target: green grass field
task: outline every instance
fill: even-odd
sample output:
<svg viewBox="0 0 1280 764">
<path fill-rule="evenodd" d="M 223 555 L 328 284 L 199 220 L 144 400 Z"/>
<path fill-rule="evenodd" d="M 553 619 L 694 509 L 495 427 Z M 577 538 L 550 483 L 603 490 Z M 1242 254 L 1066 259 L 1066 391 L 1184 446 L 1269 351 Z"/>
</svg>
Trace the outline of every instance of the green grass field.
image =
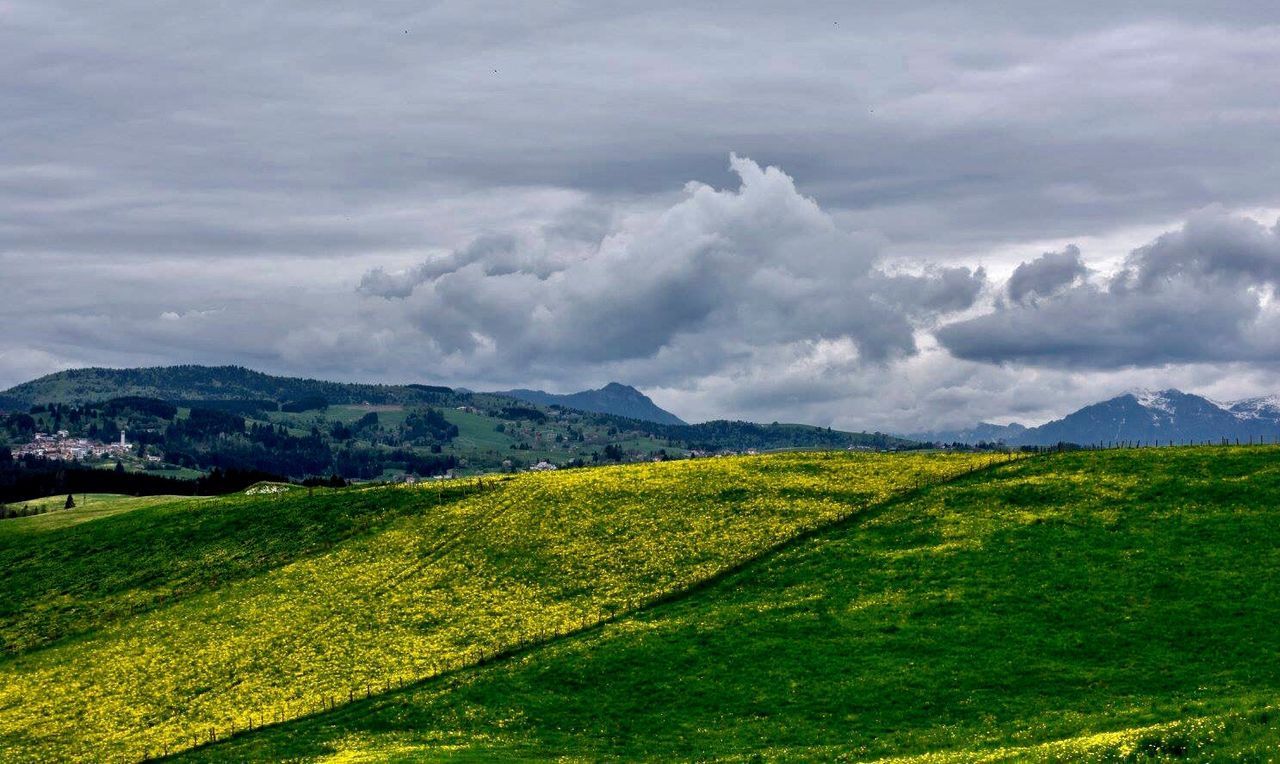
<svg viewBox="0 0 1280 764">
<path fill-rule="evenodd" d="M 331 548 L 342 541 L 374 530 L 395 517 L 420 510 L 420 504 L 393 492 L 381 497 L 322 489 L 296 489 L 285 495 L 209 497 L 126 497 L 92 494 L 80 508 L 0 521 L 0 569 L 4 569 L 6 585 L 0 588 L 0 655 L 21 653 L 214 589 Z M 447 502 L 467 493 L 467 484 L 437 487 Z"/>
<path fill-rule="evenodd" d="M 115 494 L 90 494 L 74 494 L 76 507 L 70 510 L 64 510 L 66 495 L 60 495 L 18 502 L 11 506 L 22 508 L 28 507 L 44 513 L 26 517 L 12 518 L 0 521 L 0 537 L 11 534 L 23 535 L 51 530 L 175 500 L 177 497 L 152 496 L 138 497 Z"/>
<path fill-rule="evenodd" d="M 39 753 L 54 758 L 128 760 L 192 745 L 204 736 L 307 714 L 384 688 L 448 673 L 500 653 L 577 631 L 695 586 L 801 534 L 915 488 L 976 467 L 986 457 L 857 455 L 836 453 L 687 462 L 523 475 L 449 502 L 437 496 L 459 484 L 368 488 L 227 498 L 203 504 L 144 509 L 44 536 L 40 555 L 14 548 L 14 568 L 33 562 L 11 586 L 5 621 L 16 655 L 0 663 L 0 760 Z"/>
<path fill-rule="evenodd" d="M 448 759 L 865 760 L 1274 760 L 1280 753 L 1276 706 L 1280 687 L 1280 529 L 1280 454 L 1273 449 L 1176 449 L 1056 455 L 999 467 L 856 516 L 708 587 L 592 631 L 504 661 L 198 751 L 198 758 L 387 760 Z"/>
<path fill-rule="evenodd" d="M 981 456 L 784 454 L 522 476 L 478 493 L 432 498 L 431 488 L 352 489 L 150 507 L 38 535 L 50 541 L 30 576 L 9 584 L 3 628 L 14 634 L 14 618 L 67 592 L 84 604 L 131 597 L 157 580 L 197 581 L 181 595 L 132 614 L 112 608 L 0 660 L 0 759 L 129 760 L 166 753 L 208 761 L 612 760 L 1267 761 L 1280 757 L 1280 629 L 1280 450 L 1272 448 L 1181 448 L 1056 454 L 984 466 Z M 114 545 L 139 534 L 138 547 L 209 534 L 209 548 L 169 547 L 103 590 L 84 590 L 84 579 L 103 575 Z M 304 518 L 327 530 L 324 543 L 285 543 Z M 223 560 L 215 579 L 194 574 L 201 559 Z M 4 561 L 6 571 L 26 565 L 21 549 Z M 85 545 L 59 559 L 56 551 L 72 538 Z"/>
</svg>

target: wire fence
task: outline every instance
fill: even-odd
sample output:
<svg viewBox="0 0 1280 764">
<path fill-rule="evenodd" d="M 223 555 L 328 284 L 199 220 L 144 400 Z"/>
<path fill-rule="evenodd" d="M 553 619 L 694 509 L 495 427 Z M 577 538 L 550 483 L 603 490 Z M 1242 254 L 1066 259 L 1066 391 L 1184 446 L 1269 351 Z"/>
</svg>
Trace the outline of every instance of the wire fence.
<svg viewBox="0 0 1280 764">
<path fill-rule="evenodd" d="M 1051 453 L 1082 450 L 1093 451 L 1150 448 L 1170 448 L 1233 447 L 1280 446 L 1280 436 L 1275 436 L 1269 439 L 1264 435 L 1242 437 L 1237 436 L 1200 439 L 1171 439 L 1158 438 L 1113 440 L 1079 443 L 1064 441 L 1053 445 L 1023 446 L 1018 448 L 1027 453 Z"/>
</svg>

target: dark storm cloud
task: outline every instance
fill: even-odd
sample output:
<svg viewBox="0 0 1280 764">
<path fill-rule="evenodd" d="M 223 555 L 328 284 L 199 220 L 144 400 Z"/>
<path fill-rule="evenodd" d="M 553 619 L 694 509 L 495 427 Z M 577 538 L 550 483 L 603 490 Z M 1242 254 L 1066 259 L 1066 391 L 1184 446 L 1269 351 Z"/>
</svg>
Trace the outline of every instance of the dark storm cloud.
<svg viewBox="0 0 1280 764">
<path fill-rule="evenodd" d="M 1045 253 L 1035 260 L 1020 264 L 1009 279 L 1006 288 L 1009 298 L 1016 303 L 1021 303 L 1051 294 L 1087 276 L 1088 270 L 1084 264 L 1078 247 L 1071 245 L 1061 252 L 1051 252 Z"/>
<path fill-rule="evenodd" d="M 1240 362 L 1274 363 L 1280 359 L 1280 319 L 1273 297 L 1280 282 L 1280 230 L 1253 221 L 1214 211 L 1198 215 L 1179 228 L 1132 252 L 1124 268 L 1101 284 L 1085 283 L 1047 293 L 1035 291 L 1042 299 L 999 307 L 992 313 L 942 327 L 935 334 L 944 346 L 958 358 L 998 363 L 1014 362 L 1045 366 L 1104 368 L 1147 366 L 1175 363 Z M 1045 258 L 1020 266 L 1008 284 L 1009 292 L 1031 294 L 1027 279 L 1044 269 Z M 1070 267 L 1056 277 L 1058 288 L 1081 274 Z M 1080 266 L 1078 252 L 1061 253 Z"/>
</svg>

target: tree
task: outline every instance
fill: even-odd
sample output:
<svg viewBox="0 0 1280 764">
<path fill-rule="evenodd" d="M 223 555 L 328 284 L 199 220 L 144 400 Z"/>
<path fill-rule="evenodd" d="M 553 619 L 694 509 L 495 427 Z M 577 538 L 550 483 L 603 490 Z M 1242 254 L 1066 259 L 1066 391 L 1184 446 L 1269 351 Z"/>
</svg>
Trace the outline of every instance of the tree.
<svg viewBox="0 0 1280 764">
<path fill-rule="evenodd" d="M 122 462 L 118 460 L 115 465 L 114 470 L 116 474 L 122 474 L 125 472 L 125 468 Z"/>
<path fill-rule="evenodd" d="M 73 496 L 69 494 L 66 499 L 64 505 L 64 509 L 73 509 L 76 505 Z"/>
</svg>

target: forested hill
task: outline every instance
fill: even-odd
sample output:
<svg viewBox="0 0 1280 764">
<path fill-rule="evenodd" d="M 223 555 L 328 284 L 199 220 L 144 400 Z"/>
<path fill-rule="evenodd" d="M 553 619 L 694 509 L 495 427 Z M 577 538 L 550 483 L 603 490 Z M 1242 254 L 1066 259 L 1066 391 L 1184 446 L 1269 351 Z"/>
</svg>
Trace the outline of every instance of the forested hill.
<svg viewBox="0 0 1280 764">
<path fill-rule="evenodd" d="M 179 365 L 175 366 L 124 369 L 86 368 L 57 372 L 11 388 L 0 395 L 13 408 L 50 403 L 78 404 L 128 396 L 145 397 L 171 401 L 226 400 L 260 400 L 281 403 L 321 399 L 330 404 L 407 404 L 436 402 L 440 395 L 453 392 L 448 388 L 428 385 L 382 385 L 343 383 L 311 379 L 275 376 L 236 366 Z"/>
<path fill-rule="evenodd" d="M 877 432 L 852 432 L 801 424 L 762 424 L 744 421 L 716 420 L 695 424 L 670 425 L 606 414 L 596 414 L 599 421 L 612 423 L 618 427 L 645 433 L 647 436 L 680 443 L 686 448 L 708 451 L 727 449 L 745 450 L 750 449 L 773 450 L 791 448 L 814 448 L 819 449 L 864 448 L 878 450 L 904 449 L 920 446 L 916 441 Z"/>
</svg>

